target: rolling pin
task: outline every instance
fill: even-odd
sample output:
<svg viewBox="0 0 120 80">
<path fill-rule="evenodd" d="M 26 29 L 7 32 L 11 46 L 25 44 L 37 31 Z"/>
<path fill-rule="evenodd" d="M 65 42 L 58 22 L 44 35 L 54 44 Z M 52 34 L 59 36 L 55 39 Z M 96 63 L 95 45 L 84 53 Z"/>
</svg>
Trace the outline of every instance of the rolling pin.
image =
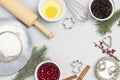
<svg viewBox="0 0 120 80">
<path fill-rule="evenodd" d="M 9 11 L 14 15 L 25 24 L 30 27 L 31 25 L 32 27 L 32 25 L 36 27 L 44 34 L 49 38 L 52 38 L 53 37 L 53 33 L 48 30 L 44 27 L 37 21 L 38 17 L 38 16 L 23 5 L 17 0 L 0 0 L 0 5 L 1 5 Z"/>
</svg>

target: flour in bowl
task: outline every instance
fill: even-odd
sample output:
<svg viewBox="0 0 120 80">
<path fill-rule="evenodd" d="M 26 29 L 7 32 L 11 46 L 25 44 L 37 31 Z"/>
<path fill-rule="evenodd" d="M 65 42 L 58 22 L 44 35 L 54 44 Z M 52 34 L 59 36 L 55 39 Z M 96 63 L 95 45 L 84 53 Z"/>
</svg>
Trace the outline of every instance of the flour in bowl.
<svg viewBox="0 0 120 80">
<path fill-rule="evenodd" d="M 18 57 L 20 54 L 22 50 L 22 46 L 21 42 L 19 38 L 19 36 L 16 36 L 18 35 L 12 32 L 2 32 L 4 33 L 0 33 L 0 54 L 3 56 L 0 56 L 0 59 L 3 60 L 7 61 L 12 60 Z"/>
<path fill-rule="evenodd" d="M 28 42 L 26 33 L 24 29 L 24 28 L 21 27 L 21 24 L 12 23 L 12 24 L 9 23 L 7 24 L 0 25 L 0 60 L 3 61 L 11 61 L 17 59 L 20 55 L 22 53 L 23 49 L 27 49 L 28 48 L 27 43 Z"/>
</svg>

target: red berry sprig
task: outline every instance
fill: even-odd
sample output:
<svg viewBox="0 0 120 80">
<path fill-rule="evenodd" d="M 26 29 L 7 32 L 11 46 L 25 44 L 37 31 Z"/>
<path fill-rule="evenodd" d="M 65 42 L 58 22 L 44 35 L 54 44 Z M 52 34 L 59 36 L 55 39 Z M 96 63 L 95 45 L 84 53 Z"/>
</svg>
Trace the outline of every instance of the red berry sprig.
<svg viewBox="0 0 120 80">
<path fill-rule="evenodd" d="M 117 51 L 115 49 L 111 49 L 111 50 L 108 48 L 105 49 L 103 45 L 103 42 L 101 41 L 99 41 L 99 45 L 94 42 L 95 46 L 95 47 L 99 47 L 102 51 L 102 53 L 106 53 L 110 55 L 112 55 Z"/>
<path fill-rule="evenodd" d="M 103 42 L 101 41 L 99 41 L 99 45 L 94 42 L 95 46 L 96 47 L 100 48 L 102 51 L 102 53 L 108 53 L 106 54 L 114 58 L 119 62 L 120 62 L 120 60 L 116 57 L 113 55 L 116 51 L 115 49 L 111 49 L 111 51 L 109 48 L 105 48 L 103 45 Z"/>
</svg>

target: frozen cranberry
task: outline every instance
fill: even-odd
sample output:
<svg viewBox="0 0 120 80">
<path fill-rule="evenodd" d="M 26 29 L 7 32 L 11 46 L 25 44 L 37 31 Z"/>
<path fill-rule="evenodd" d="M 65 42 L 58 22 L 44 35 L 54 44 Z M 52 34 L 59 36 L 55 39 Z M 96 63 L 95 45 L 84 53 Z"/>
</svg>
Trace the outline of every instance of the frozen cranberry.
<svg viewBox="0 0 120 80">
<path fill-rule="evenodd" d="M 47 62 L 43 64 L 38 68 L 37 74 L 38 80 L 59 80 L 60 75 L 60 71 L 57 65 L 51 62 Z"/>
</svg>

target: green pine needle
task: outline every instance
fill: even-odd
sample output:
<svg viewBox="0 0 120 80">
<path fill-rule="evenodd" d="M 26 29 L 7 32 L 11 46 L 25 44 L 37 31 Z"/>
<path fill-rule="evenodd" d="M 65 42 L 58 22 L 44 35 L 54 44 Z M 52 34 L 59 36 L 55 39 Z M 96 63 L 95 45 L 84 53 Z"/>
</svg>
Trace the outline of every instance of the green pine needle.
<svg viewBox="0 0 120 80">
<path fill-rule="evenodd" d="M 120 21 L 119 19 L 118 26 L 120 26 Z"/>
<path fill-rule="evenodd" d="M 109 20 L 103 21 L 97 21 L 97 24 L 95 24 L 99 27 L 98 28 L 97 32 L 101 34 L 101 35 L 105 35 L 106 33 L 111 32 L 111 28 L 116 21 L 120 18 L 120 10 L 117 10 Z"/>
<path fill-rule="evenodd" d="M 35 70 L 38 64 L 46 60 L 48 60 L 50 59 L 45 56 L 46 54 L 45 53 L 47 49 L 46 46 L 42 46 L 44 47 L 40 47 L 42 48 L 38 50 L 37 49 L 35 46 L 33 49 L 31 57 L 28 61 L 24 68 L 20 70 L 18 74 L 17 75 L 13 80 L 23 80 L 28 77 L 34 75 Z"/>
</svg>

